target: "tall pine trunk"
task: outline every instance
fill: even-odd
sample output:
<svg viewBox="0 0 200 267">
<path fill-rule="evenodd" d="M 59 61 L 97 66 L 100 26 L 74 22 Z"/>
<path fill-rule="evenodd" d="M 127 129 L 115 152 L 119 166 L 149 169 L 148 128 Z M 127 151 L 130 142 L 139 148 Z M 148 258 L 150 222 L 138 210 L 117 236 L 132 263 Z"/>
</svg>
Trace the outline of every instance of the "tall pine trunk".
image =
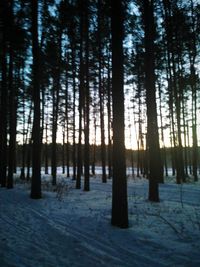
<svg viewBox="0 0 200 267">
<path fill-rule="evenodd" d="M 105 136 L 104 113 L 104 90 L 102 80 L 102 49 L 101 32 L 102 28 L 101 27 L 101 12 L 102 14 L 101 5 L 101 0 L 98 0 L 98 19 L 97 17 L 98 23 L 98 81 L 99 93 L 100 113 L 100 122 L 101 142 L 101 154 L 102 174 L 102 182 L 106 183 L 106 152 L 105 140 Z"/>
<path fill-rule="evenodd" d="M 40 74 L 39 65 L 39 55 L 38 30 L 38 0 L 31 0 L 32 18 L 32 44 L 33 66 L 33 87 L 32 91 L 34 115 L 33 121 L 32 140 L 33 140 L 32 147 L 32 170 L 31 193 L 31 198 L 37 199 L 41 197 L 41 143 L 40 120 L 40 86 L 39 82 L 40 78 L 39 79 Z"/>
<path fill-rule="evenodd" d="M 123 61 L 124 57 L 123 52 L 123 25 L 124 21 L 123 16 L 123 10 L 122 1 L 118 0 L 111 0 L 111 19 L 112 41 L 112 89 L 113 111 L 113 172 L 112 195 L 112 216 L 111 221 L 112 225 L 124 228 L 128 228 L 128 214 L 127 191 L 126 169 L 125 154 L 125 146 L 124 123 L 124 76 Z"/>
<path fill-rule="evenodd" d="M 2 34 L 1 53 L 1 76 L 2 80 L 1 85 L 1 96 L 0 101 L 1 99 L 0 108 L 0 139 L 0 181 L 1 187 L 5 187 L 6 185 L 6 179 L 7 171 L 6 173 L 7 165 L 7 103 L 7 58 L 7 32 L 8 34 L 7 27 L 6 19 L 7 9 L 7 1 L 3 0 L 1 4 L 2 10 L 1 8 L 2 16 L 3 30 Z"/>
<path fill-rule="evenodd" d="M 80 41 L 79 60 L 80 64 L 79 71 L 79 127 L 78 140 L 77 159 L 77 171 L 76 184 L 76 188 L 79 189 L 81 188 L 82 165 L 82 118 L 83 114 L 84 94 L 83 95 L 84 88 L 84 71 L 83 52 L 83 37 L 84 29 L 83 10 L 82 1 L 80 1 Z"/>
<path fill-rule="evenodd" d="M 191 51 L 189 51 L 190 67 L 191 82 L 192 94 L 192 138 L 193 142 L 192 147 L 192 173 L 194 178 L 194 182 L 198 180 L 197 170 L 198 156 L 198 148 L 197 127 L 197 82 L 195 65 L 196 61 L 197 51 L 197 40 L 195 32 L 198 30 L 196 30 L 197 24 L 197 20 L 194 13 L 194 5 L 193 0 L 190 0 L 191 4 L 192 30 Z"/>
<path fill-rule="evenodd" d="M 68 83 L 68 58 L 67 56 L 66 69 L 66 80 L 65 85 L 66 83 L 65 96 L 65 118 L 66 124 L 65 128 L 66 132 L 66 150 L 65 148 L 66 152 L 66 157 L 67 177 L 71 176 L 70 175 L 70 168 L 69 163 L 70 165 L 70 159 L 69 154 L 70 156 L 69 149 L 69 99 L 68 94 L 69 94 L 68 90 L 69 92 Z"/>
<path fill-rule="evenodd" d="M 73 127 L 72 125 L 73 131 L 73 138 L 72 136 L 73 142 L 72 155 L 73 173 L 73 180 L 76 180 L 77 175 L 76 172 L 77 167 L 76 146 L 76 66 L 75 61 L 76 53 L 74 40 L 75 39 L 71 40 L 72 59 L 72 63 L 73 87 Z"/>
<path fill-rule="evenodd" d="M 143 12 L 145 36 L 145 82 L 146 92 L 147 114 L 147 138 L 148 158 L 148 162 L 149 168 L 148 172 L 149 184 L 149 200 L 155 202 L 159 201 L 159 181 L 162 180 L 162 170 L 160 150 L 159 143 L 158 126 L 157 119 L 156 94 L 155 81 L 155 63 L 154 46 L 155 30 L 153 8 L 153 1 L 143 0 Z"/>
<path fill-rule="evenodd" d="M 112 145 L 111 128 L 111 86 L 110 69 L 110 58 L 108 55 L 108 76 L 107 93 L 108 97 L 107 104 L 107 109 L 108 127 L 107 131 L 108 129 L 108 178 L 110 179 L 112 176 Z"/>
<path fill-rule="evenodd" d="M 16 111 L 15 109 L 16 105 L 15 101 L 16 99 L 16 91 L 15 86 L 13 80 L 13 63 L 14 59 L 13 46 L 13 25 L 14 21 L 13 12 L 13 0 L 10 1 L 9 12 L 9 30 L 10 34 L 9 43 L 9 77 L 8 75 L 9 81 L 9 134 L 8 165 L 8 171 L 7 188 L 13 188 L 13 176 L 14 170 L 15 160 L 16 140 L 16 115 L 15 117 Z"/>
<path fill-rule="evenodd" d="M 85 139 L 84 152 L 84 190 L 89 192 L 90 188 L 89 178 L 90 176 L 89 170 L 90 160 L 90 155 L 89 134 L 89 130 L 90 120 L 89 116 L 90 106 L 90 101 L 89 80 L 89 26 L 88 5 L 88 0 L 84 0 L 84 19 L 85 39 L 85 52 L 84 72 L 85 76 L 84 91 L 84 135 Z"/>
<path fill-rule="evenodd" d="M 58 108 L 58 80 L 57 82 L 58 77 L 56 76 L 59 74 L 56 74 L 54 78 L 53 91 L 53 109 L 52 128 L 52 141 L 51 160 L 51 167 L 52 181 L 52 185 L 56 185 L 57 171 L 57 145 L 56 141 L 57 137 L 57 126 Z"/>
</svg>

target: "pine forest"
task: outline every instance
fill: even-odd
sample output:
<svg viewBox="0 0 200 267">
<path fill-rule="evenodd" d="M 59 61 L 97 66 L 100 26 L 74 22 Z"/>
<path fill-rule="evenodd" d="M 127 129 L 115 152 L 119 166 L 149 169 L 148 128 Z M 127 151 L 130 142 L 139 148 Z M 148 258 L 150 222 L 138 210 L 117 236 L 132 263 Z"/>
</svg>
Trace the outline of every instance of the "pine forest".
<svg viewBox="0 0 200 267">
<path fill-rule="evenodd" d="M 61 193 L 61 198 L 68 182 L 73 184 L 74 191 L 89 194 L 93 189 L 93 182 L 98 179 L 103 191 L 109 183 L 111 187 L 111 198 L 109 214 L 109 223 L 117 228 L 130 228 L 132 224 L 130 209 L 130 181 L 144 183 L 147 189 L 145 198 L 150 203 L 159 204 L 163 199 L 160 193 L 170 180 L 179 188 L 192 184 L 195 188 L 199 188 L 200 167 L 200 121 L 199 117 L 200 107 L 200 0 L 194 0 L 82 0 L 0 0 L 0 7 L 0 188 L 0 208 L 2 191 L 13 196 L 15 188 L 23 184 L 28 187 L 27 196 L 28 201 L 41 201 L 45 198 L 47 182 L 44 177 L 48 177 L 48 187 L 53 192 Z M 143 262 L 142 266 L 191 266 L 189 265 L 147 265 Z M 127 264 L 99 265 L 92 266 L 132 266 Z M 65 266 L 46 263 L 36 266 Z M 183 205 L 183 192 L 181 191 L 180 200 Z M 4 266 L 33 266 L 31 265 L 8 265 Z M 176 228 L 168 221 L 168 227 Z"/>
</svg>

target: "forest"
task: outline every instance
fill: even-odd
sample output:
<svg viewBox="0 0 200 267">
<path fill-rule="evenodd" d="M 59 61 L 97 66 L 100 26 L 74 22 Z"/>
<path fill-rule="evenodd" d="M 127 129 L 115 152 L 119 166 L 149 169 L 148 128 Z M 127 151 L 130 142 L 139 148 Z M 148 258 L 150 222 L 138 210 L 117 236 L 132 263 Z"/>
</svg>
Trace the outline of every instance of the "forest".
<svg viewBox="0 0 200 267">
<path fill-rule="evenodd" d="M 199 169 L 199 122 L 198 117 L 200 98 L 199 90 L 200 84 L 199 75 L 200 1 L 146 0 L 141 1 L 67 0 L 2 0 L 0 6 L 0 60 L 0 181 L 1 187 L 13 188 L 15 172 L 20 168 L 20 180 L 31 180 L 31 198 L 42 198 L 41 166 L 45 168 L 45 174 L 51 174 L 53 186 L 57 184 L 57 166 L 63 166 L 63 173 L 75 181 L 77 190 L 81 188 L 81 181 L 83 177 L 83 190 L 90 191 L 90 176 L 95 174 L 95 166 L 101 166 L 102 183 L 112 178 L 113 184 L 112 224 L 124 228 L 128 227 L 126 164 L 132 167 L 132 175 L 146 177 L 149 182 L 149 200 L 159 202 L 159 184 L 163 182 L 169 171 L 176 177 L 176 183 L 181 184 L 188 181 L 198 181 Z"/>
<path fill-rule="evenodd" d="M 9 0 L 0 0 L 0 7 L 0 263 L 2 267 L 72 267 L 94 266 L 99 267 L 133 267 L 200 266 L 200 180 L 200 151 L 199 142 L 200 122 L 199 118 L 200 100 L 200 0 Z"/>
</svg>

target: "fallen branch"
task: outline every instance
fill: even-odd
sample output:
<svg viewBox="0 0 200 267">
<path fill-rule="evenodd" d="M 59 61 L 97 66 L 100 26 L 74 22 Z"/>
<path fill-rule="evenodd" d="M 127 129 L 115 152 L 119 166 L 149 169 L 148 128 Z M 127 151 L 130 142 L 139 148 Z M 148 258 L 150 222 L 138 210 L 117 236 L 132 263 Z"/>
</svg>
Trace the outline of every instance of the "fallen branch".
<svg viewBox="0 0 200 267">
<path fill-rule="evenodd" d="M 179 232 L 177 228 L 165 218 L 159 214 L 147 213 L 146 212 L 147 215 L 157 217 L 163 220 L 166 224 L 170 226 L 173 230 L 180 238 L 184 238 L 183 234 L 180 232 Z"/>
</svg>

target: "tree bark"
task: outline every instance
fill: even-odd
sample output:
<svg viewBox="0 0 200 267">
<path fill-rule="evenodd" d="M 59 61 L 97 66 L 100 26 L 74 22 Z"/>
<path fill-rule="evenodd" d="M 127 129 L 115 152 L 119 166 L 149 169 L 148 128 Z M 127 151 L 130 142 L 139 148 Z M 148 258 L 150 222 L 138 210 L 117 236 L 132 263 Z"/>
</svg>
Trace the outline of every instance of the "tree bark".
<svg viewBox="0 0 200 267">
<path fill-rule="evenodd" d="M 84 15 L 85 29 L 85 77 L 84 99 L 84 109 L 85 113 L 84 124 L 84 133 L 85 137 L 84 154 L 84 190 L 89 192 L 90 188 L 90 182 L 89 184 L 90 176 L 89 170 L 90 162 L 90 154 L 89 135 L 89 131 L 90 119 L 89 115 L 90 109 L 90 99 L 89 78 L 89 28 L 88 1 L 86 0 L 84 1 L 85 13 Z"/>
<path fill-rule="evenodd" d="M 113 172 L 112 195 L 112 216 L 111 221 L 112 225 L 124 228 L 128 228 L 128 214 L 127 191 L 126 168 L 125 157 L 125 149 L 124 122 L 124 79 L 123 58 L 124 60 L 123 51 L 123 10 L 122 1 L 118 0 L 111 0 L 111 20 L 112 42 L 112 89 L 113 111 Z"/>
<path fill-rule="evenodd" d="M 15 161 L 16 140 L 16 115 L 15 117 L 16 111 L 16 91 L 15 86 L 13 80 L 13 63 L 14 59 L 13 46 L 13 25 L 14 21 L 13 8 L 13 0 L 10 0 L 9 13 L 9 34 L 10 32 L 9 39 L 9 134 L 8 165 L 8 172 L 7 187 L 8 189 L 13 188 L 13 177 Z"/>
<path fill-rule="evenodd" d="M 39 54 L 38 31 L 38 0 L 32 0 L 31 2 L 32 14 L 32 43 L 33 65 L 33 86 L 32 93 L 34 109 L 33 127 L 32 136 L 33 143 L 32 146 L 32 171 L 31 194 L 31 198 L 36 199 L 37 199 L 41 198 L 42 194 L 41 193 L 41 149 L 40 114 L 40 86 L 39 82 L 40 78 L 39 79 L 40 74 L 39 65 L 39 58 L 40 52 Z"/>
<path fill-rule="evenodd" d="M 101 32 L 101 0 L 98 0 L 98 19 L 97 17 L 98 25 L 98 81 L 99 93 L 100 113 L 100 118 L 101 146 L 101 154 L 102 174 L 102 182 L 105 183 L 107 179 L 106 178 L 106 165 L 105 167 L 106 161 L 105 156 L 106 156 L 105 137 L 104 109 L 104 89 L 102 83 L 102 73 L 101 75 L 102 69 L 102 51 Z"/>
<path fill-rule="evenodd" d="M 144 20 L 145 40 L 145 82 L 146 92 L 147 114 L 147 137 L 148 157 L 148 161 L 149 169 L 148 173 L 149 183 L 149 200 L 157 202 L 159 201 L 159 188 L 158 184 L 161 179 L 163 174 L 162 171 L 161 159 L 159 143 L 158 127 L 157 118 L 156 96 L 155 79 L 155 63 L 154 46 L 155 30 L 153 10 L 153 1 L 143 0 L 143 10 L 144 12 L 143 16 Z"/>
<path fill-rule="evenodd" d="M 7 1 L 3 0 L 1 4 L 2 6 L 2 19 L 3 27 L 2 34 L 1 61 L 1 74 L 2 78 L 1 87 L 1 95 L 0 112 L 1 110 L 0 117 L 0 130 L 1 128 L 0 135 L 0 181 L 1 187 L 5 187 L 6 186 L 7 166 L 7 95 L 7 63 L 7 59 L 6 61 L 7 53 L 7 32 L 8 34 L 7 27 L 6 17 L 7 15 Z"/>
<path fill-rule="evenodd" d="M 77 156 L 77 171 L 76 184 L 76 188 L 79 189 L 81 188 L 81 184 L 82 166 L 82 119 L 83 113 L 84 97 L 84 93 L 83 95 L 84 89 L 84 72 L 83 45 L 84 22 L 83 17 L 83 5 L 82 7 L 83 2 L 81 0 L 80 3 L 80 7 L 79 5 L 80 11 L 80 45 L 79 58 L 80 63 L 79 72 L 79 130 Z"/>
</svg>

